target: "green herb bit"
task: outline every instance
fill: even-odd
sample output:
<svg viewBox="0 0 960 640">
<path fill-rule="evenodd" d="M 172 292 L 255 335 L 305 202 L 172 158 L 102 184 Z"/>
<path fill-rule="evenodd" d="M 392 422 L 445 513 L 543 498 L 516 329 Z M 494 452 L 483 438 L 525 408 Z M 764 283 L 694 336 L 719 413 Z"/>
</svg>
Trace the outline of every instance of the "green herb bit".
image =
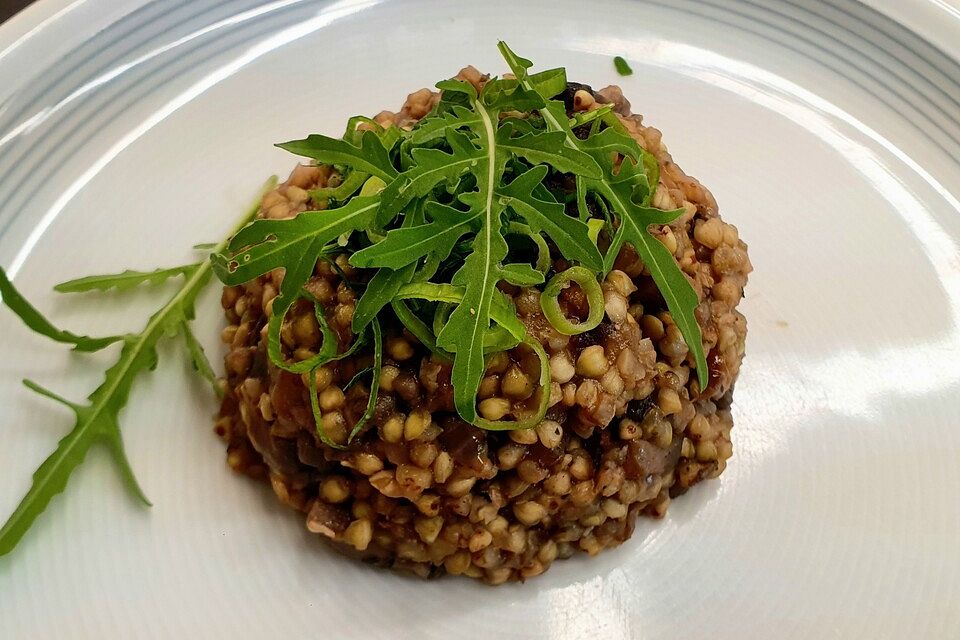
<svg viewBox="0 0 960 640">
<path fill-rule="evenodd" d="M 613 60 L 615 68 L 618 74 L 622 76 L 628 76 L 634 74 L 632 69 L 624 58 L 620 56 L 615 56 Z"/>
<path fill-rule="evenodd" d="M 613 104 L 607 104 L 588 111 L 582 111 L 575 114 L 569 121 L 569 125 L 572 130 L 586 124 L 590 124 L 597 120 L 602 118 L 612 111 Z"/>
<path fill-rule="evenodd" d="M 367 366 L 361 369 L 356 372 L 347 383 L 343 386 L 342 390 L 346 393 L 347 391 L 355 385 L 360 382 L 361 379 L 372 371 L 372 367 Z"/>
</svg>

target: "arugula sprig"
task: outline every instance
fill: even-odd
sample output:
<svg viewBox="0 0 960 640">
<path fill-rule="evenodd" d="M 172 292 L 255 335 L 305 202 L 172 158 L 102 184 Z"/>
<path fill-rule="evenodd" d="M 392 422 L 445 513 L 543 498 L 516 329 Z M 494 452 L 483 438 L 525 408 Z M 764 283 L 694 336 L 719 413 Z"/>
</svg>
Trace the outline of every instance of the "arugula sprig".
<svg viewBox="0 0 960 640">
<path fill-rule="evenodd" d="M 604 272 L 609 271 L 623 244 L 630 243 L 643 261 L 664 298 L 672 317 L 694 357 L 700 389 L 707 387 L 708 372 L 701 331 L 693 313 L 700 299 L 668 250 L 649 232 L 649 226 L 669 224 L 683 213 L 682 209 L 666 212 L 650 206 L 656 186 L 657 164 L 623 129 L 612 114 L 602 119 L 610 126 L 580 141 L 571 130 L 562 102 L 548 101 L 541 113 L 549 129 L 563 133 L 566 147 L 588 152 L 602 168 L 604 174 L 599 179 L 584 175 L 577 175 L 578 198 L 591 191 L 602 198 L 617 215 L 619 224 L 604 260 Z M 528 72 L 533 63 L 515 54 L 504 41 L 497 45 L 521 86 L 536 90 Z"/>
<path fill-rule="evenodd" d="M 359 117 L 352 119 L 342 140 L 316 134 L 278 146 L 321 163 L 336 165 L 345 177 L 342 185 L 311 192 L 321 207 L 288 220 L 258 220 L 238 234 L 224 252 L 214 258 L 215 273 L 228 285 L 239 284 L 278 268 L 286 272 L 270 323 L 271 360 L 282 368 L 310 369 L 332 357 L 328 348 L 299 364 L 287 362 L 279 351 L 279 333 L 285 314 L 298 299 L 314 268 L 320 248 L 337 238 L 352 265 L 368 272 L 351 326 L 357 339 L 362 339 L 368 326 L 389 308 L 404 326 L 439 357 L 453 360 L 452 379 L 456 411 L 468 422 L 485 427 L 476 410 L 476 394 L 484 372 L 486 355 L 493 349 L 510 349 L 529 339 L 509 299 L 502 291 L 503 282 L 518 286 L 543 286 L 552 268 L 551 246 L 566 263 L 579 269 L 578 282 L 607 274 L 623 244 L 632 244 L 650 272 L 693 355 L 702 389 L 708 374 L 699 329 L 693 314 L 698 297 L 677 263 L 647 227 L 673 222 L 682 211 L 660 211 L 650 205 L 659 178 L 657 161 L 628 134 L 608 106 L 570 118 L 558 97 L 568 86 L 563 68 L 530 74 L 531 62 L 516 55 L 502 41 L 498 46 L 515 77 L 489 80 L 481 89 L 457 79 L 436 83 L 443 95 L 434 109 L 408 132 Z M 524 235 L 532 239 L 538 254 L 527 263 L 511 262 L 507 234 Z M 574 177 L 576 194 L 556 193 L 558 175 Z M 606 229 L 609 246 L 602 254 L 597 240 L 602 229 Z M 579 216 L 569 215 L 563 201 L 575 198 Z"/>
<path fill-rule="evenodd" d="M 72 402 L 30 380 L 23 381 L 28 388 L 69 408 L 74 413 L 74 426 L 36 471 L 30 488 L 0 530 L 0 556 L 12 550 L 54 497 L 64 490 L 70 477 L 94 445 L 105 445 L 112 455 L 125 485 L 136 499 L 147 506 L 151 504 L 136 479 L 126 455 L 120 430 L 120 413 L 127 403 L 137 376 L 156 367 L 158 362 L 157 344 L 164 338 L 183 334 L 193 366 L 217 388 L 212 368 L 191 329 L 197 296 L 212 277 L 212 264 L 205 261 L 152 272 L 132 272 L 83 278 L 58 285 L 55 290 L 69 292 L 130 288 L 142 284 L 157 284 L 170 277 L 183 276 L 184 281 L 171 298 L 154 313 L 139 333 L 97 339 L 80 336 L 58 329 L 26 301 L 0 268 L 0 291 L 4 303 L 31 329 L 56 341 L 74 344 L 77 350 L 92 351 L 116 342 L 122 342 L 119 358 L 106 371 L 102 382 L 87 398 L 85 403 Z M 244 225 L 254 216 L 259 205 L 259 198 L 256 205 L 243 220 Z M 219 253 L 228 245 L 225 241 L 213 248 Z"/>
</svg>

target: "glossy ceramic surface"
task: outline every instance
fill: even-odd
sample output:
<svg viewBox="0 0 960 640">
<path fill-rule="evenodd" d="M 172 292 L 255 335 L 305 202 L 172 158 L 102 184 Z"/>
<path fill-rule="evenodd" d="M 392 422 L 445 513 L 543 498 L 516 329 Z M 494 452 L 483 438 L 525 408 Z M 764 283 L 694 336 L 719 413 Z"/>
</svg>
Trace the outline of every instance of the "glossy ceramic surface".
<svg viewBox="0 0 960 640">
<path fill-rule="evenodd" d="M 597 557 L 564 561 L 528 584 L 488 588 L 460 578 L 424 582 L 359 565 L 328 552 L 261 486 L 232 475 L 209 422 L 214 400 L 190 377 L 175 344 L 162 349 L 160 370 L 140 380 L 123 418 L 128 454 L 155 508 L 143 511 L 126 496 L 106 455 L 96 450 L 14 553 L 0 560 L 0 638 L 330 637 L 335 638 L 685 638 L 957 637 L 960 632 L 960 431 L 957 418 L 960 370 L 960 12 L 952 1 L 858 3 L 851 0 L 682 0 L 573 2 L 309 1 L 43 0 L 0 29 L 0 260 L 24 292 L 61 324 L 94 332 L 141 327 L 155 294 L 64 300 L 49 293 L 51 284 L 80 274 L 181 263 L 194 243 L 220 238 L 268 174 L 288 172 L 293 159 L 270 145 L 312 131 L 339 132 L 347 116 L 398 108 L 408 92 L 453 74 L 467 62 L 496 74 L 504 69 L 494 45 L 499 37 L 543 67 L 565 65 L 571 78 L 599 87 L 619 82 L 637 110 L 662 131 L 676 161 L 714 190 L 725 218 L 739 227 L 755 266 L 744 305 L 750 326 L 748 355 L 735 397 L 734 457 L 724 475 L 674 502 L 665 521 L 641 521 L 631 542 Z M 0 513 L 4 518 L 24 493 L 31 473 L 69 425 L 69 415 L 20 387 L 20 378 L 31 377 L 77 399 L 95 386 L 106 358 L 71 355 L 31 334 L 4 310 L 0 315 Z M 213 354 L 220 321 L 214 288 L 201 301 L 198 331 Z M 618 79 L 610 59 L 625 55 L 636 73 Z"/>
</svg>

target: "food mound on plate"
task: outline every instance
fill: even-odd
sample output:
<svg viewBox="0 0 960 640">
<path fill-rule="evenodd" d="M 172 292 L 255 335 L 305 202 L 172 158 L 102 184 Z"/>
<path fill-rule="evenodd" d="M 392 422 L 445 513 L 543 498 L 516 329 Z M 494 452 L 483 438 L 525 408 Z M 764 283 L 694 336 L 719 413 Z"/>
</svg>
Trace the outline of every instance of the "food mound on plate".
<svg viewBox="0 0 960 640">
<path fill-rule="evenodd" d="M 638 516 L 663 517 L 671 500 L 702 480 L 719 477 L 731 455 L 731 395 L 744 353 L 746 321 L 736 309 L 752 266 L 735 227 L 722 221 L 713 195 L 674 163 L 657 130 L 644 125 L 616 85 L 599 90 L 567 81 L 563 68 L 533 73 L 531 63 L 499 45 L 512 73 L 495 79 L 467 66 L 454 78 L 410 94 L 399 112 L 352 118 L 342 139 L 315 135 L 278 146 L 309 159 L 263 198 L 257 220 L 239 232 L 213 265 L 224 284 L 226 390 L 216 428 L 228 445 L 228 463 L 237 471 L 269 481 L 279 500 L 303 513 L 308 530 L 367 561 L 428 576 L 460 573 L 493 584 L 540 575 L 557 559 L 617 546 L 631 536 Z"/>
</svg>

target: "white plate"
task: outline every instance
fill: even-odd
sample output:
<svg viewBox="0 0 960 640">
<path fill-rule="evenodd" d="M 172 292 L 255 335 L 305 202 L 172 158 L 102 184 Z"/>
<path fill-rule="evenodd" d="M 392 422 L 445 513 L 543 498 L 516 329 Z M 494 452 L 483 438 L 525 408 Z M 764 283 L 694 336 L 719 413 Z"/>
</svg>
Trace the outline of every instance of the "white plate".
<svg viewBox="0 0 960 640">
<path fill-rule="evenodd" d="M 160 370 L 141 379 L 123 419 L 127 450 L 155 508 L 144 511 L 127 497 L 105 453 L 96 450 L 13 554 L 0 559 L 0 638 L 330 637 L 335 638 L 528 638 L 957 637 L 960 632 L 960 432 L 957 419 L 960 388 L 960 13 L 954 0 L 856 2 L 849 0 L 593 2 L 392 2 L 43 0 L 0 29 L 0 261 L 33 300 L 63 325 L 93 332 L 142 326 L 152 294 L 63 300 L 49 293 L 51 284 L 80 274 L 177 263 L 189 257 L 191 244 L 220 237 L 267 174 L 287 172 L 293 159 L 270 145 L 312 131 L 339 132 L 348 115 L 398 108 L 407 92 L 448 76 L 467 63 L 502 73 L 495 46 L 499 37 L 542 66 L 566 65 L 571 78 L 599 86 L 619 82 L 639 112 L 661 130 L 678 163 L 713 189 L 726 218 L 740 227 L 755 266 L 744 307 L 750 323 L 748 357 L 736 393 L 735 456 L 724 475 L 676 501 L 664 522 L 640 521 L 633 540 L 614 551 L 560 563 L 528 584 L 489 588 L 461 578 L 424 582 L 353 563 L 322 549 L 266 488 L 228 472 L 222 444 L 211 433 L 212 398 L 196 387 L 173 344 L 163 350 Z M 34 470 L 69 424 L 67 413 L 22 389 L 19 378 L 32 377 L 77 399 L 96 385 L 105 358 L 73 355 L 30 334 L 5 309 L 0 315 L 0 516 L 14 509 Z M 201 303 L 198 330 L 214 352 L 220 320 L 213 287 Z M 617 78 L 610 58 L 620 53 L 633 64 L 634 76 Z"/>
</svg>

